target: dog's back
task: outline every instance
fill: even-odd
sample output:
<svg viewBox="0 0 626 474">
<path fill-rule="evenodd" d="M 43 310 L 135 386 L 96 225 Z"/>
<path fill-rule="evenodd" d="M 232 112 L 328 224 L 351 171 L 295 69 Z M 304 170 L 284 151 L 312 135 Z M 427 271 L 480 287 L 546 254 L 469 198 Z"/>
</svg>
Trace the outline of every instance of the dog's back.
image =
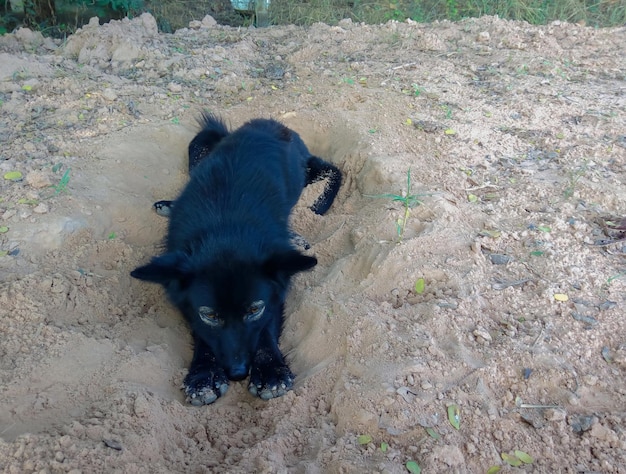
<svg viewBox="0 0 626 474">
<path fill-rule="evenodd" d="M 171 215 L 167 244 L 168 250 L 185 250 L 197 240 L 215 234 L 227 235 L 234 232 L 233 239 L 246 228 L 251 228 L 256 235 L 255 239 L 289 240 L 288 220 L 291 210 L 298 200 L 305 183 L 307 159 L 287 128 L 272 120 L 259 119 L 247 123 L 234 132 L 224 136 L 217 125 L 217 132 L 206 133 L 210 139 L 221 136 L 217 142 L 205 140 L 199 148 L 212 150 L 207 156 L 200 158 L 190 150 L 190 161 L 193 155 L 195 164 L 188 185 L 178 199 Z M 210 126 L 217 122 L 207 119 L 206 124 Z"/>
</svg>

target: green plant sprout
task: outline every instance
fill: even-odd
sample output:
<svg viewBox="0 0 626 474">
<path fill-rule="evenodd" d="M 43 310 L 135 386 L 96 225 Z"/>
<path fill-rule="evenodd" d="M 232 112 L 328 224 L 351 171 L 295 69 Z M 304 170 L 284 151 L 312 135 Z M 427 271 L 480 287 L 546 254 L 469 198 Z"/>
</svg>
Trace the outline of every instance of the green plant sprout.
<svg viewBox="0 0 626 474">
<path fill-rule="evenodd" d="M 607 279 L 607 283 L 611 284 L 614 281 L 622 277 L 626 276 L 626 271 L 624 271 L 612 276 Z"/>
<path fill-rule="evenodd" d="M 583 164 L 575 170 L 568 173 L 568 183 L 564 191 L 564 196 L 567 200 L 572 197 L 575 191 L 575 189 L 578 183 L 588 170 L 588 160 L 585 160 Z"/>
<path fill-rule="evenodd" d="M 54 190 L 54 195 L 56 196 L 60 194 L 61 193 L 67 192 L 67 186 L 69 182 L 70 178 L 70 168 L 68 168 L 63 175 L 58 184 L 51 186 Z"/>
<path fill-rule="evenodd" d="M 406 88 L 405 88 L 400 91 L 404 94 L 408 95 L 412 95 L 416 97 L 420 96 L 423 91 L 418 84 L 414 83 L 412 83 L 410 87 L 410 89 Z"/>
<path fill-rule="evenodd" d="M 402 241 L 406 227 L 410 214 L 410 210 L 415 207 L 422 204 L 422 202 L 419 198 L 426 195 L 430 195 L 429 193 L 425 194 L 411 194 L 411 168 L 407 172 L 407 189 L 406 193 L 402 192 L 400 195 L 391 193 L 387 193 L 378 195 L 365 195 L 369 197 L 373 197 L 390 198 L 394 202 L 401 202 L 403 207 L 403 215 L 396 220 L 396 229 L 399 241 Z"/>
</svg>

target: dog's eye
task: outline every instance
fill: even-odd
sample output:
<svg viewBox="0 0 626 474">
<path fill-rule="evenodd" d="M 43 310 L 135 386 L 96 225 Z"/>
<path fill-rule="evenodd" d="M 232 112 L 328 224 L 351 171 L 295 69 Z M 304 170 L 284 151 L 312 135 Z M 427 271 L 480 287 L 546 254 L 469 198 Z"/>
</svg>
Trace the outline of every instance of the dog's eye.
<svg viewBox="0 0 626 474">
<path fill-rule="evenodd" d="M 216 326 L 220 324 L 220 320 L 218 318 L 217 314 L 213 308 L 206 306 L 201 306 L 198 310 L 198 314 L 201 320 L 207 324 L 212 326 Z"/>
<path fill-rule="evenodd" d="M 244 317 L 245 321 L 254 321 L 260 318 L 264 312 L 265 306 L 264 301 L 260 300 L 252 303 L 248 308 Z"/>
</svg>

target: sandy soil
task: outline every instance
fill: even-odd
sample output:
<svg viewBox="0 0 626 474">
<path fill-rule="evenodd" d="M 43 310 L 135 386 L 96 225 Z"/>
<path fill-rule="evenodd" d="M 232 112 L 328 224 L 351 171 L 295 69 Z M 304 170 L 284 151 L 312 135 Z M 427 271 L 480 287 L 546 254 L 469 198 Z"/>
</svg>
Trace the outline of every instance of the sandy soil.
<svg viewBox="0 0 626 474">
<path fill-rule="evenodd" d="M 9 473 L 120 473 L 215 472 L 318 473 L 407 472 L 406 462 L 415 460 L 428 473 L 480 473 L 499 465 L 503 471 L 626 473 L 626 245 L 620 219 L 626 215 L 626 170 L 625 29 L 597 30 L 558 22 L 541 28 L 487 17 L 458 23 L 357 25 L 237 29 L 197 23 L 172 35 L 159 34 L 150 15 L 131 20 L 87 26 L 61 45 L 24 29 L 0 39 L 0 171 L 21 171 L 22 180 L 0 179 L 0 470 Z M 191 356 L 191 340 L 185 324 L 158 287 L 130 279 L 129 271 L 159 251 L 167 222 L 150 210 L 152 201 L 173 197 L 185 183 L 186 148 L 202 109 L 219 113 L 235 127 L 254 116 L 275 117 L 300 132 L 312 150 L 342 168 L 346 182 L 329 214 L 320 218 L 307 209 L 315 194 L 306 192 L 292 219 L 295 230 L 307 238 L 320 262 L 314 271 L 298 277 L 292 290 L 282 346 L 298 376 L 294 392 L 269 402 L 254 399 L 240 382 L 214 405 L 198 408 L 186 404 L 180 386 Z M 395 224 L 404 214 L 402 204 L 380 194 L 406 194 L 408 169 L 422 204 L 411 209 L 401 241 Z M 517 468 L 516 449 L 534 458 Z M 458 409 L 458 430 L 448 420 L 448 410 Z"/>
</svg>

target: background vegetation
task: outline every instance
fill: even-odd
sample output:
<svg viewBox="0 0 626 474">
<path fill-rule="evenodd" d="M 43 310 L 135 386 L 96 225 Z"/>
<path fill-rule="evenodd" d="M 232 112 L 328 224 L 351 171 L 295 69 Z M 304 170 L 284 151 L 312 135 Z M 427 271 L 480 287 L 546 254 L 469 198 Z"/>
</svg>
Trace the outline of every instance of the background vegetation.
<svg viewBox="0 0 626 474">
<path fill-rule="evenodd" d="M 282 23 L 306 24 L 317 22 L 333 23 L 345 18 L 367 23 L 381 23 L 390 20 L 402 21 L 408 18 L 418 22 L 431 22 L 445 19 L 454 21 L 469 17 L 477 17 L 485 15 L 497 15 L 504 19 L 522 20 L 535 24 L 543 24 L 556 20 L 575 22 L 583 22 L 591 26 L 614 26 L 626 24 L 626 0 L 390 0 L 384 1 L 311 0 L 307 2 L 296 2 L 288 0 L 273 0 L 271 8 L 273 22 Z"/>
<path fill-rule="evenodd" d="M 626 0 L 312 0 L 304 1 L 282 0 L 271 0 L 269 12 L 271 24 L 293 24 L 304 25 L 320 22 L 334 24 L 345 17 L 355 21 L 375 24 L 393 20 L 403 21 L 409 18 L 420 23 L 446 19 L 452 21 L 485 15 L 497 15 L 502 18 L 526 21 L 535 24 L 543 24 L 556 20 L 581 23 L 596 27 L 626 25 Z M 202 18 L 209 13 L 220 23 L 235 26 L 246 26 L 254 23 L 254 13 L 250 11 L 235 10 L 229 0 L 0 0 L 0 34 L 23 25 L 42 30 L 46 34 L 56 36 L 68 34 L 84 24 L 93 16 L 98 16 L 102 22 L 127 16 L 131 17 L 146 11 L 150 12 L 156 17 L 161 29 L 167 32 L 186 26 L 190 20 Z M 246 0 L 234 0 L 236 6 L 244 5 Z M 254 0 L 250 1 L 250 10 L 253 10 Z"/>
</svg>

